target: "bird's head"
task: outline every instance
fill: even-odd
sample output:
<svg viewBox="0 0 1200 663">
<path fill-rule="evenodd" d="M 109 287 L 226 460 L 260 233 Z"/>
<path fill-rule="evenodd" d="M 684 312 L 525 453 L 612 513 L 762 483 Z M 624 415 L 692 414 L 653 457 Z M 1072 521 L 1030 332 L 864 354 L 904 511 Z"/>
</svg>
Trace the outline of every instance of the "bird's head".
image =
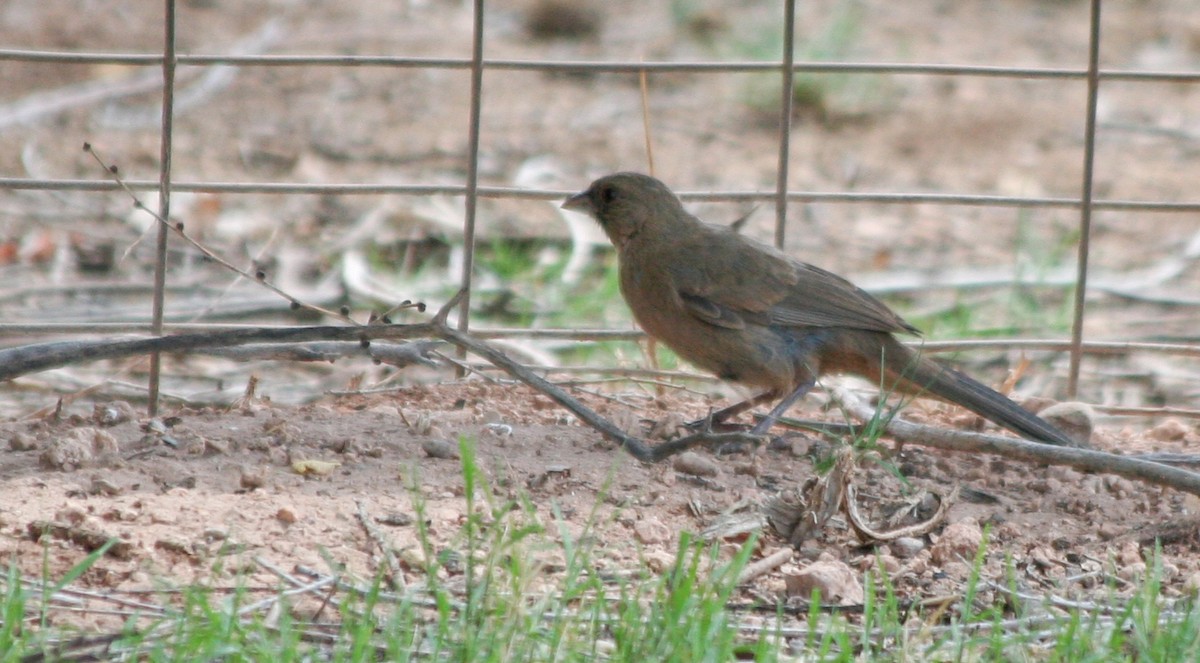
<svg viewBox="0 0 1200 663">
<path fill-rule="evenodd" d="M 570 197 L 562 204 L 562 208 L 588 214 L 598 221 L 614 245 L 620 250 L 635 235 L 647 229 L 670 231 L 669 224 L 682 223 L 691 218 L 683 209 L 678 197 L 662 182 L 649 176 L 631 172 L 621 172 L 597 179 L 584 191 Z"/>
</svg>

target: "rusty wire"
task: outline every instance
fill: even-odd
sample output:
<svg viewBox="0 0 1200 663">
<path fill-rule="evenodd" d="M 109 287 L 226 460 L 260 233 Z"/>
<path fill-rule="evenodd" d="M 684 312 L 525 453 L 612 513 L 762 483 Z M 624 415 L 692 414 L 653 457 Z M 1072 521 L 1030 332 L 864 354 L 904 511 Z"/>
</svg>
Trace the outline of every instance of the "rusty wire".
<svg viewBox="0 0 1200 663">
<path fill-rule="evenodd" d="M 1200 212 L 1200 201 L 1094 200 L 1092 196 L 1092 167 L 1095 155 L 1095 104 L 1100 84 L 1110 81 L 1200 83 L 1200 72 L 1100 70 L 1098 63 L 1101 0 L 1092 0 L 1088 62 L 1085 68 L 858 62 L 794 62 L 787 46 L 779 61 L 681 62 L 578 61 L 487 59 L 483 56 L 483 0 L 474 0 L 474 29 L 471 58 L 442 58 L 378 55 L 264 55 L 174 54 L 171 38 L 174 0 L 166 0 L 164 53 L 103 53 L 0 49 L 0 61 L 72 64 L 113 64 L 164 67 L 250 66 L 377 67 L 459 69 L 471 71 L 471 107 L 467 178 L 463 185 L 394 184 L 319 184 L 267 182 L 170 182 L 169 168 L 171 76 L 164 87 L 163 156 L 159 181 L 128 181 L 134 191 L 161 188 L 164 207 L 170 191 L 232 193 L 374 195 L 385 194 L 466 196 L 468 202 L 464 225 L 470 251 L 475 204 L 478 198 L 562 199 L 569 191 L 478 186 L 479 119 L 483 111 L 482 80 L 485 72 L 499 70 L 612 73 L 673 72 L 718 73 L 781 72 L 780 145 L 776 192 L 732 191 L 682 192 L 684 200 L 723 201 L 775 201 L 777 213 L 776 243 L 782 243 L 786 229 L 786 204 L 801 202 L 864 202 L 884 204 L 942 204 L 1007 207 L 1039 207 L 1079 209 L 1081 217 L 1077 283 L 1070 350 L 1071 362 L 1068 390 L 1073 395 L 1077 387 L 1080 358 L 1087 346 L 1082 327 L 1086 290 L 1089 229 L 1092 211 L 1104 210 L 1164 212 Z M 820 192 L 788 190 L 787 175 L 790 138 L 790 72 L 919 75 L 1081 80 L 1088 83 L 1088 104 L 1085 110 L 1084 175 L 1079 197 L 1034 197 L 914 192 Z M 118 188 L 114 182 L 98 180 L 20 178 L 0 177 L 0 190 L 110 191 Z M 783 27 L 785 45 L 791 45 L 794 27 L 789 19 Z M 465 261 L 463 285 L 471 285 L 471 261 Z M 785 0 L 785 16 L 794 17 L 794 0 Z M 460 320 L 465 329 L 468 318 L 465 305 Z"/>
</svg>

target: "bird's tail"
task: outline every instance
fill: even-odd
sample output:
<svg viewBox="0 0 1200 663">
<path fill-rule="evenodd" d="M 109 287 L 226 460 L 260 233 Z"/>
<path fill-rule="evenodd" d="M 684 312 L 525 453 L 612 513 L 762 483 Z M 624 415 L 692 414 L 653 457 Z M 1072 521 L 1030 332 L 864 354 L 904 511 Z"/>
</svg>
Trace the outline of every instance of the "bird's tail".
<svg viewBox="0 0 1200 663">
<path fill-rule="evenodd" d="M 1007 397 L 962 373 L 924 357 L 917 352 L 889 338 L 882 357 L 886 376 L 885 386 L 894 384 L 903 391 L 919 394 L 926 393 L 959 405 L 1003 427 L 1030 439 L 1055 445 L 1075 447 L 1080 445 L 1056 427 L 1020 406 Z"/>
</svg>

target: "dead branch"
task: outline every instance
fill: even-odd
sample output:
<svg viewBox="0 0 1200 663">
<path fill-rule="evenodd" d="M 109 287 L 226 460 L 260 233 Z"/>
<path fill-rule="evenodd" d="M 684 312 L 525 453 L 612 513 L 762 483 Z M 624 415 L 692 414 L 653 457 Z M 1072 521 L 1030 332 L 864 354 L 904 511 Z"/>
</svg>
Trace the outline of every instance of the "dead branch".
<svg viewBox="0 0 1200 663">
<path fill-rule="evenodd" d="M 417 363 L 433 367 L 439 363 L 429 355 L 441 341 L 415 341 L 404 343 L 371 343 L 365 347 L 360 342 L 318 341 L 301 344 L 267 343 L 252 343 L 240 346 L 212 348 L 197 351 L 198 354 L 226 357 L 240 361 L 267 360 L 310 362 L 332 362 L 341 358 L 360 356 L 367 356 L 378 362 L 401 368 Z"/>
<path fill-rule="evenodd" d="M 897 416 L 887 421 L 885 427 L 887 434 L 897 441 L 953 451 L 972 453 L 989 453 L 1026 462 L 1068 466 L 1083 471 L 1113 474 L 1147 483 L 1169 487 L 1200 496 L 1200 474 L 1158 463 L 1088 449 L 1070 448 L 1033 442 L 1015 438 L 938 428 L 905 421 Z M 831 395 L 856 418 L 867 422 L 878 416 L 875 410 L 849 391 L 841 388 L 832 388 Z"/>
<path fill-rule="evenodd" d="M 357 342 L 365 346 L 374 340 L 436 338 L 452 343 L 482 358 L 557 402 L 585 423 L 641 461 L 653 463 L 697 446 L 713 447 L 733 443 L 761 444 L 763 437 L 743 432 L 718 433 L 701 432 L 652 446 L 638 438 L 629 435 L 560 388 L 509 357 L 495 347 L 448 326 L 446 318 L 461 299 L 461 291 L 438 311 L 431 322 L 401 325 L 377 324 L 350 326 L 319 326 L 284 328 L 251 328 L 150 338 L 55 342 L 23 346 L 0 351 L 0 380 L 8 380 L 30 373 L 78 362 L 111 359 L 156 352 L 188 352 L 258 343 L 295 343 L 319 341 Z M 1200 474 L 1158 463 L 1089 450 L 1065 448 L 1012 438 L 934 428 L 892 418 L 886 429 L 895 440 L 972 453 L 991 453 L 1029 462 L 1066 465 L 1085 471 L 1115 474 L 1200 495 Z M 868 421 L 875 412 L 851 394 L 838 388 L 833 395 L 856 417 Z"/>
<path fill-rule="evenodd" d="M 738 585 L 745 585 L 762 576 L 773 571 L 791 560 L 795 552 L 793 547 L 782 547 L 773 553 L 761 559 L 746 565 L 738 579 Z"/>
<path fill-rule="evenodd" d="M 357 514 L 360 524 L 367 534 L 369 539 L 379 548 L 388 568 L 389 584 L 394 592 L 404 588 L 404 578 L 398 562 L 385 537 L 375 525 L 361 500 L 356 500 Z"/>
<path fill-rule="evenodd" d="M 346 326 L 318 326 L 283 328 L 251 328 L 205 333 L 195 333 L 149 338 L 82 340 L 61 341 L 21 346 L 0 351 L 0 380 L 10 380 L 25 374 L 46 370 L 78 362 L 120 358 L 157 352 L 197 352 L 214 348 L 233 347 L 256 343 L 296 343 L 320 341 L 353 341 L 362 343 L 378 338 L 400 339 L 405 338 L 426 338 L 437 335 L 437 329 L 426 323 L 411 325 L 350 327 Z"/>
<path fill-rule="evenodd" d="M 871 526 L 859 512 L 856 485 L 848 482 L 845 487 L 844 508 L 848 522 L 862 541 L 873 543 L 892 541 L 902 537 L 919 537 L 925 535 L 944 522 L 951 506 L 956 501 L 961 488 L 957 484 L 948 495 L 938 495 L 938 509 L 932 516 L 921 522 L 888 530 L 878 530 Z"/>
</svg>

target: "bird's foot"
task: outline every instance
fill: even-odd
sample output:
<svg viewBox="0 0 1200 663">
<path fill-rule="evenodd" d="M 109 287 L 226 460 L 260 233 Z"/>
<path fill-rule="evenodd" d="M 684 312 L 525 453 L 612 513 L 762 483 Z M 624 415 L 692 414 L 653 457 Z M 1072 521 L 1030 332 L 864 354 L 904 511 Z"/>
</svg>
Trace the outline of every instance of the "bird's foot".
<svg viewBox="0 0 1200 663">
<path fill-rule="evenodd" d="M 778 435 L 759 434 L 766 439 L 766 445 L 747 442 L 733 442 L 722 445 L 714 450 L 714 455 L 721 456 L 754 451 L 763 448 L 771 452 L 791 452 L 793 447 L 793 441 L 798 438 L 804 438 L 804 435 L 790 431 L 786 431 Z M 749 427 L 742 429 L 748 431 Z"/>
<path fill-rule="evenodd" d="M 711 411 L 705 417 L 689 422 L 683 424 L 684 428 L 693 433 L 712 433 L 745 432 L 751 429 L 751 425 L 726 422 L 723 418 L 716 416 L 720 413 Z"/>
</svg>

